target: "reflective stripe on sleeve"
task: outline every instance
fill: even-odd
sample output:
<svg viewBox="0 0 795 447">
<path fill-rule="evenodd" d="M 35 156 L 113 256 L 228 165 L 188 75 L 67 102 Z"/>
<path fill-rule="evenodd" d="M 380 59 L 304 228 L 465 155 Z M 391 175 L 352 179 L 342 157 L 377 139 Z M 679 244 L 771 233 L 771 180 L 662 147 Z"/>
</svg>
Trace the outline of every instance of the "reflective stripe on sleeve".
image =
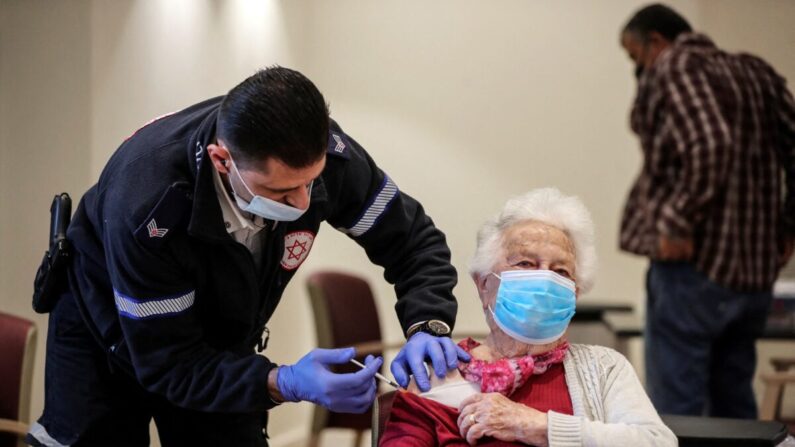
<svg viewBox="0 0 795 447">
<path fill-rule="evenodd" d="M 51 447 L 69 447 L 69 445 L 63 444 L 51 437 L 46 428 L 36 421 L 34 424 L 32 424 L 28 433 L 31 436 L 37 441 L 44 446 Z"/>
<path fill-rule="evenodd" d="M 355 224 L 351 227 L 343 230 L 347 233 L 355 237 L 361 236 L 371 229 L 382 215 L 388 208 L 392 200 L 398 195 L 398 189 L 394 182 L 386 175 L 379 191 L 371 203 Z"/>
<path fill-rule="evenodd" d="M 127 296 L 114 289 L 115 303 L 120 315 L 135 319 L 141 319 L 153 317 L 169 316 L 184 312 L 193 306 L 195 295 L 195 290 L 186 293 L 175 297 L 157 298 L 151 300 L 143 301 Z"/>
</svg>

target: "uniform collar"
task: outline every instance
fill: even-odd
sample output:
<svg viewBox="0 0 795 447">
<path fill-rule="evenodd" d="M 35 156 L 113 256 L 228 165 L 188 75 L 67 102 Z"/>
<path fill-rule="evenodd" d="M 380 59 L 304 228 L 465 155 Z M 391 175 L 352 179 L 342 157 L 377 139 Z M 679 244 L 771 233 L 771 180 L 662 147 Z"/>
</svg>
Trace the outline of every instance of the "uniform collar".
<svg viewBox="0 0 795 447">
<path fill-rule="evenodd" d="M 223 214 L 220 201 L 218 200 L 213 180 L 213 174 L 215 170 L 207 154 L 207 145 L 213 142 L 215 137 L 217 116 L 220 103 L 220 98 L 214 109 L 209 112 L 196 131 L 190 141 L 187 149 L 189 161 L 188 165 L 194 180 L 194 197 L 188 229 L 189 234 L 202 238 L 220 241 L 225 240 L 229 237 L 225 227 Z"/>
</svg>

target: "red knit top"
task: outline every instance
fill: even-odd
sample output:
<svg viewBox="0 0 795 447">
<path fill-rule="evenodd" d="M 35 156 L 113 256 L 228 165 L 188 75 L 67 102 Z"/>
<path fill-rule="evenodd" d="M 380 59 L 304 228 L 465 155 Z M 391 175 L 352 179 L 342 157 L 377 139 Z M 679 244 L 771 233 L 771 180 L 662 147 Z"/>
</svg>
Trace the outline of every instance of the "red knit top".
<svg viewBox="0 0 795 447">
<path fill-rule="evenodd" d="M 457 421 L 459 410 L 408 392 L 398 392 L 395 397 L 390 415 L 381 438 L 380 446 L 430 447 L 468 446 L 466 440 L 460 436 Z M 573 414 L 572 404 L 565 378 L 563 365 L 559 363 L 551 366 L 545 373 L 533 376 L 509 397 L 513 401 L 532 407 L 543 412 L 551 410 L 564 414 Z M 497 446 L 520 445 L 512 442 L 505 442 L 486 437 L 481 439 L 477 446 Z"/>
</svg>

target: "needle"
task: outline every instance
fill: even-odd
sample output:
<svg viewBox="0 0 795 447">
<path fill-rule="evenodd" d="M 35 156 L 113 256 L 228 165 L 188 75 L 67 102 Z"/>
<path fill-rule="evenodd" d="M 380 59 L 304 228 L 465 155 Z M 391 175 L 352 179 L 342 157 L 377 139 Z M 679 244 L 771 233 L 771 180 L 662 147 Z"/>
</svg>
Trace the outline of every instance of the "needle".
<svg viewBox="0 0 795 447">
<path fill-rule="evenodd" d="M 399 385 L 393 381 L 384 376 L 379 373 L 375 372 L 375 377 L 392 386 L 397 389 L 400 389 Z M 350 362 L 361 368 L 365 368 L 365 365 L 361 363 L 355 359 L 351 359 Z"/>
</svg>

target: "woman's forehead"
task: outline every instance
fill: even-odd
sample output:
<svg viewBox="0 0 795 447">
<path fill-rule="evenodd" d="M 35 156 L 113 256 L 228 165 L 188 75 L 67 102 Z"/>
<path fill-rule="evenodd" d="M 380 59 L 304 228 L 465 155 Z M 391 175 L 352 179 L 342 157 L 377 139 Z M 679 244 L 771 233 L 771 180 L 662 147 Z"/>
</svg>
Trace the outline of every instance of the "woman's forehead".
<svg viewBox="0 0 795 447">
<path fill-rule="evenodd" d="M 567 234 L 562 230 L 551 225 L 536 221 L 525 221 L 514 225 L 506 229 L 503 235 L 503 247 L 506 251 L 508 255 L 515 254 L 537 254 L 536 251 L 563 252 L 573 257 L 574 253 L 574 246 Z M 529 251 L 533 253 L 525 253 Z"/>
</svg>

